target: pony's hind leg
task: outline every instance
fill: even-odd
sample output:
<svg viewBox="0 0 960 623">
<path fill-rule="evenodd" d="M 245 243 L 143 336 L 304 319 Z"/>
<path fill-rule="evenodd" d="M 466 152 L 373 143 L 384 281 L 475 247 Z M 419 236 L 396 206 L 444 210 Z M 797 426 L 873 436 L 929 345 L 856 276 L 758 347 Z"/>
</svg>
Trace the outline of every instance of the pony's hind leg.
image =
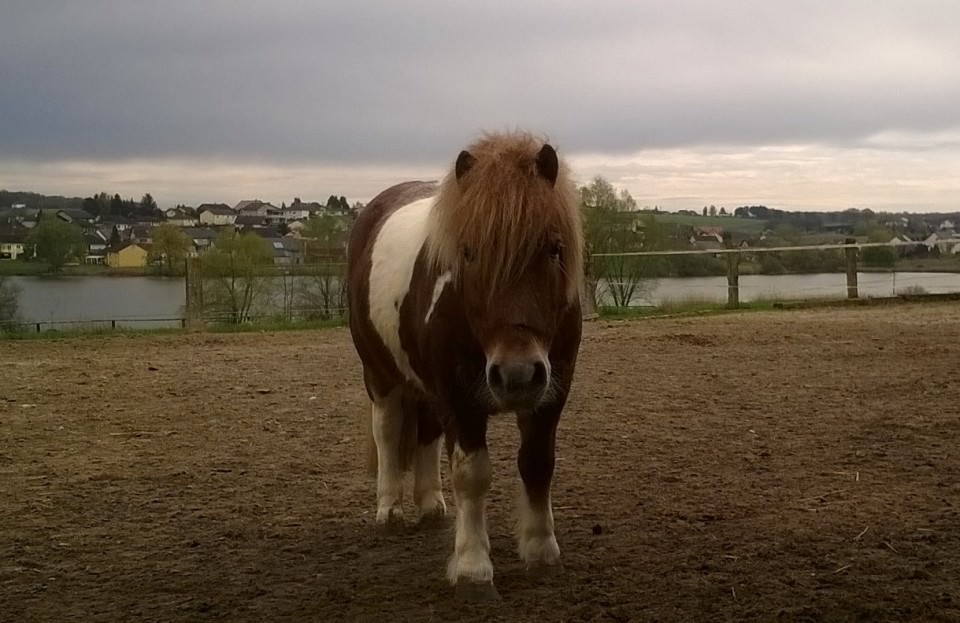
<svg viewBox="0 0 960 623">
<path fill-rule="evenodd" d="M 395 527 L 403 525 L 402 494 L 403 466 L 401 451 L 403 427 L 402 393 L 397 387 L 385 397 L 374 399 L 372 406 L 372 430 L 377 452 L 377 509 L 376 520 L 377 524 L 388 527 Z"/>
<path fill-rule="evenodd" d="M 550 572 L 559 568 L 560 560 L 560 551 L 555 535 L 550 491 L 555 462 L 555 435 L 558 416 L 546 413 L 528 414 L 518 414 L 518 424 L 521 434 L 521 441 L 518 457 L 518 466 L 523 484 L 518 503 L 519 519 L 517 533 L 518 553 L 529 571 L 537 573 Z"/>
<path fill-rule="evenodd" d="M 420 402 L 416 405 L 418 422 L 418 441 L 415 460 L 414 483 L 414 496 L 419 514 L 419 521 L 426 525 L 442 522 L 446 512 L 446 505 L 443 497 L 441 471 L 442 430 L 438 422 L 425 403 Z"/>
<path fill-rule="evenodd" d="M 440 453 L 442 449 L 440 438 L 426 444 L 418 446 L 416 459 L 414 492 L 415 500 L 419 513 L 419 522 L 426 524 L 442 521 L 446 513 L 446 506 L 443 496 L 442 490 Z"/>
</svg>

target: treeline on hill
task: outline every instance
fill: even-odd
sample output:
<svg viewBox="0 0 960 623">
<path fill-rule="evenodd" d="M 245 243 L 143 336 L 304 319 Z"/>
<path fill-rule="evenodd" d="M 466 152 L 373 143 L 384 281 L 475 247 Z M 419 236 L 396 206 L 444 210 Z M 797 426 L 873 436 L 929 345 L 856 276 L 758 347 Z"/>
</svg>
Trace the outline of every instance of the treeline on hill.
<svg viewBox="0 0 960 623">
<path fill-rule="evenodd" d="M 21 204 L 30 209 L 52 208 L 63 209 L 78 209 L 82 208 L 84 199 L 80 197 L 67 197 L 56 195 L 45 195 L 33 192 L 0 190 L 0 207 L 6 207 Z"/>
<path fill-rule="evenodd" d="M 957 220 L 960 213 L 879 213 L 867 208 L 863 209 L 851 208 L 843 211 L 821 212 L 799 211 L 786 211 L 761 205 L 737 207 L 731 214 L 735 218 L 763 220 L 767 229 L 772 230 L 794 228 L 800 232 L 813 233 L 831 232 L 862 236 L 867 235 L 878 229 L 883 229 L 892 233 L 907 235 L 914 238 L 924 237 L 935 231 L 939 223 L 945 219 Z"/>
<path fill-rule="evenodd" d="M 22 204 L 29 209 L 82 209 L 94 216 L 122 216 L 128 218 L 143 218 L 154 219 L 159 218 L 162 214 L 150 193 L 146 193 L 139 201 L 129 198 L 123 198 L 118 194 L 110 195 L 105 192 L 101 192 L 91 197 L 67 197 L 56 195 L 44 195 L 38 193 L 0 190 L 0 207 Z"/>
<path fill-rule="evenodd" d="M 119 194 L 115 194 L 111 197 L 104 191 L 93 196 L 83 199 L 81 208 L 95 217 L 121 216 L 127 218 L 137 218 L 158 219 L 163 215 L 150 193 L 145 193 L 139 202 L 132 199 L 123 199 Z"/>
<path fill-rule="evenodd" d="M 146 193 L 139 201 L 132 198 L 124 198 L 117 194 L 110 195 L 104 191 L 89 197 L 68 197 L 57 195 L 45 195 L 33 192 L 0 190 L 0 207 L 23 205 L 29 209 L 82 209 L 94 216 L 108 217 L 113 216 L 122 216 L 128 218 L 138 218 L 155 219 L 162 216 L 162 212 L 158 207 L 157 203 L 150 193 Z M 345 196 L 330 195 L 324 205 L 329 210 L 346 214 L 353 210 Z M 294 197 L 291 207 L 301 203 L 300 197 Z M 177 207 L 186 208 L 186 206 L 178 205 Z M 282 206 L 286 206 L 285 201 Z"/>
</svg>

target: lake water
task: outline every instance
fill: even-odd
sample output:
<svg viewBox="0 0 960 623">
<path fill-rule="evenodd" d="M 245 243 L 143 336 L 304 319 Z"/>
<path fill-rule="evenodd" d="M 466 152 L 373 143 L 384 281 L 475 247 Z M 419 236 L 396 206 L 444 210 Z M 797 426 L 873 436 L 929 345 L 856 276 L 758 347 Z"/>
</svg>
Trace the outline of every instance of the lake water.
<svg viewBox="0 0 960 623">
<path fill-rule="evenodd" d="M 21 288 L 20 305 L 22 317 L 28 322 L 59 323 L 72 321 L 117 320 L 118 325 L 139 327 L 178 326 L 185 302 L 185 286 L 182 278 L 89 276 L 85 277 L 13 277 L 12 281 Z M 744 275 L 740 277 L 740 299 L 745 302 L 762 298 L 792 299 L 846 296 L 845 274 L 808 274 L 804 275 Z M 960 292 L 960 274 L 952 273 L 859 273 L 859 293 L 862 298 L 888 296 L 918 286 L 928 293 Z M 648 290 L 635 298 L 635 305 L 655 305 L 664 301 L 699 300 L 726 301 L 727 292 L 726 277 L 704 277 L 700 278 L 669 278 L 650 280 Z"/>
<path fill-rule="evenodd" d="M 51 322 L 105 320 L 130 320 L 123 325 L 144 328 L 162 326 L 177 326 L 175 319 L 182 318 L 185 301 L 185 284 L 183 278 L 86 276 L 82 277 L 12 277 L 13 282 L 20 287 L 20 314 L 24 320 L 32 323 Z M 149 319 L 170 319 L 164 322 L 141 322 Z"/>
</svg>

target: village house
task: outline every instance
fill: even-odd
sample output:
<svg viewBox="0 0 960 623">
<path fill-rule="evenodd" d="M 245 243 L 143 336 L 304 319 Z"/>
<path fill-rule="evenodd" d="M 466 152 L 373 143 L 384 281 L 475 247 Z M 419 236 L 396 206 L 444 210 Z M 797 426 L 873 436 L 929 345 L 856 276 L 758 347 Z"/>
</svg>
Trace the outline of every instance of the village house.
<svg viewBox="0 0 960 623">
<path fill-rule="evenodd" d="M 115 229 L 119 232 L 123 233 L 132 229 L 135 224 L 133 220 L 118 214 L 110 215 L 101 218 L 98 224 L 98 228 L 104 228 Z"/>
<path fill-rule="evenodd" d="M 117 247 L 111 248 L 108 252 L 106 258 L 107 265 L 112 268 L 142 268 L 147 266 L 149 252 L 148 245 L 132 242 L 127 242 Z"/>
<path fill-rule="evenodd" d="M 126 241 L 135 242 L 148 245 L 153 243 L 152 237 L 155 226 L 147 225 L 137 225 L 130 229 L 125 239 Z"/>
<path fill-rule="evenodd" d="M 696 227 L 688 240 L 693 248 L 701 250 L 715 250 L 723 248 L 723 229 L 718 227 Z"/>
<path fill-rule="evenodd" d="M 35 226 L 40 216 L 40 210 L 35 208 L 28 208 L 23 204 L 14 204 L 7 208 L 0 208 L 0 223 L 4 223 L 29 229 Z"/>
<path fill-rule="evenodd" d="M 306 220 L 314 216 L 326 213 L 326 206 L 316 202 L 303 202 L 296 198 L 292 204 L 281 209 L 281 215 L 283 222 L 289 223 Z"/>
<path fill-rule="evenodd" d="M 276 238 L 266 238 L 267 243 L 269 244 L 273 253 L 274 261 L 275 265 L 293 265 L 302 263 L 303 253 L 301 242 L 297 239 L 289 237 L 278 237 Z"/>
<path fill-rule="evenodd" d="M 934 251 L 940 254 L 960 254 L 960 238 L 954 230 L 946 229 L 940 229 L 927 237 L 923 242 L 929 251 Z"/>
<path fill-rule="evenodd" d="M 288 224 L 288 234 L 295 237 L 299 237 L 306 226 L 305 221 L 299 220 L 300 221 L 295 221 Z"/>
<path fill-rule="evenodd" d="M 72 223 L 82 227 L 86 227 L 92 225 L 95 220 L 94 216 L 88 212 L 82 209 L 60 209 L 55 212 L 55 216 L 68 223 Z"/>
<path fill-rule="evenodd" d="M 238 231 L 253 228 L 267 227 L 269 223 L 267 217 L 253 214 L 240 213 L 237 217 L 234 223 L 234 226 Z"/>
<path fill-rule="evenodd" d="M 26 243 L 27 229 L 20 227 L 5 227 L 0 230 L 0 260 L 15 260 L 22 256 L 26 256 Z"/>
<path fill-rule="evenodd" d="M 199 225 L 199 220 L 196 214 L 190 209 L 185 206 L 177 206 L 179 207 L 170 208 L 164 211 L 164 217 L 167 222 L 180 227 L 189 227 Z"/>
<path fill-rule="evenodd" d="M 262 217 L 276 217 L 280 215 L 281 209 L 268 202 L 264 202 L 255 198 L 254 200 L 245 200 L 238 202 L 234 209 L 238 215 L 254 215 Z"/>
<path fill-rule="evenodd" d="M 191 240 L 192 248 L 189 254 L 193 256 L 199 255 L 212 247 L 218 235 L 215 229 L 208 227 L 185 227 L 180 230 Z"/>
<path fill-rule="evenodd" d="M 218 226 L 231 225 L 236 221 L 237 214 L 234 210 L 225 204 L 205 204 L 198 206 L 197 210 L 199 223 L 202 225 L 211 225 Z"/>
<path fill-rule="evenodd" d="M 105 263 L 107 254 L 107 249 L 109 241 L 99 230 L 94 230 L 83 235 L 87 249 L 84 259 L 84 264 L 91 264 L 100 265 Z"/>
</svg>

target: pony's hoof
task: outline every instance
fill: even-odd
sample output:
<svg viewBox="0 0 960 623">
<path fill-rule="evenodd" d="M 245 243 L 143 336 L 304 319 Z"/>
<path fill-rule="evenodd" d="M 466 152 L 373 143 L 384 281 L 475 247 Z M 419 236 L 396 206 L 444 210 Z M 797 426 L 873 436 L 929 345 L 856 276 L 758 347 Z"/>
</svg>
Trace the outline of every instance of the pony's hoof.
<svg viewBox="0 0 960 623">
<path fill-rule="evenodd" d="M 536 579 L 545 578 L 552 578 L 562 574 L 564 570 L 563 565 L 559 560 L 550 564 L 540 561 L 535 561 L 527 564 L 525 570 L 528 577 Z"/>
<path fill-rule="evenodd" d="M 437 508 L 421 514 L 418 520 L 418 527 L 426 529 L 433 529 L 441 527 L 446 524 L 446 514 L 442 508 Z"/>
<path fill-rule="evenodd" d="M 396 507 L 392 507 L 385 511 L 378 513 L 376 521 L 381 530 L 389 534 L 395 533 L 403 529 L 405 524 L 402 509 Z"/>
<path fill-rule="evenodd" d="M 493 582 L 474 582 L 466 580 L 461 580 L 456 584 L 455 591 L 455 596 L 458 601 L 469 603 L 488 602 L 497 602 L 502 600 Z"/>
</svg>

